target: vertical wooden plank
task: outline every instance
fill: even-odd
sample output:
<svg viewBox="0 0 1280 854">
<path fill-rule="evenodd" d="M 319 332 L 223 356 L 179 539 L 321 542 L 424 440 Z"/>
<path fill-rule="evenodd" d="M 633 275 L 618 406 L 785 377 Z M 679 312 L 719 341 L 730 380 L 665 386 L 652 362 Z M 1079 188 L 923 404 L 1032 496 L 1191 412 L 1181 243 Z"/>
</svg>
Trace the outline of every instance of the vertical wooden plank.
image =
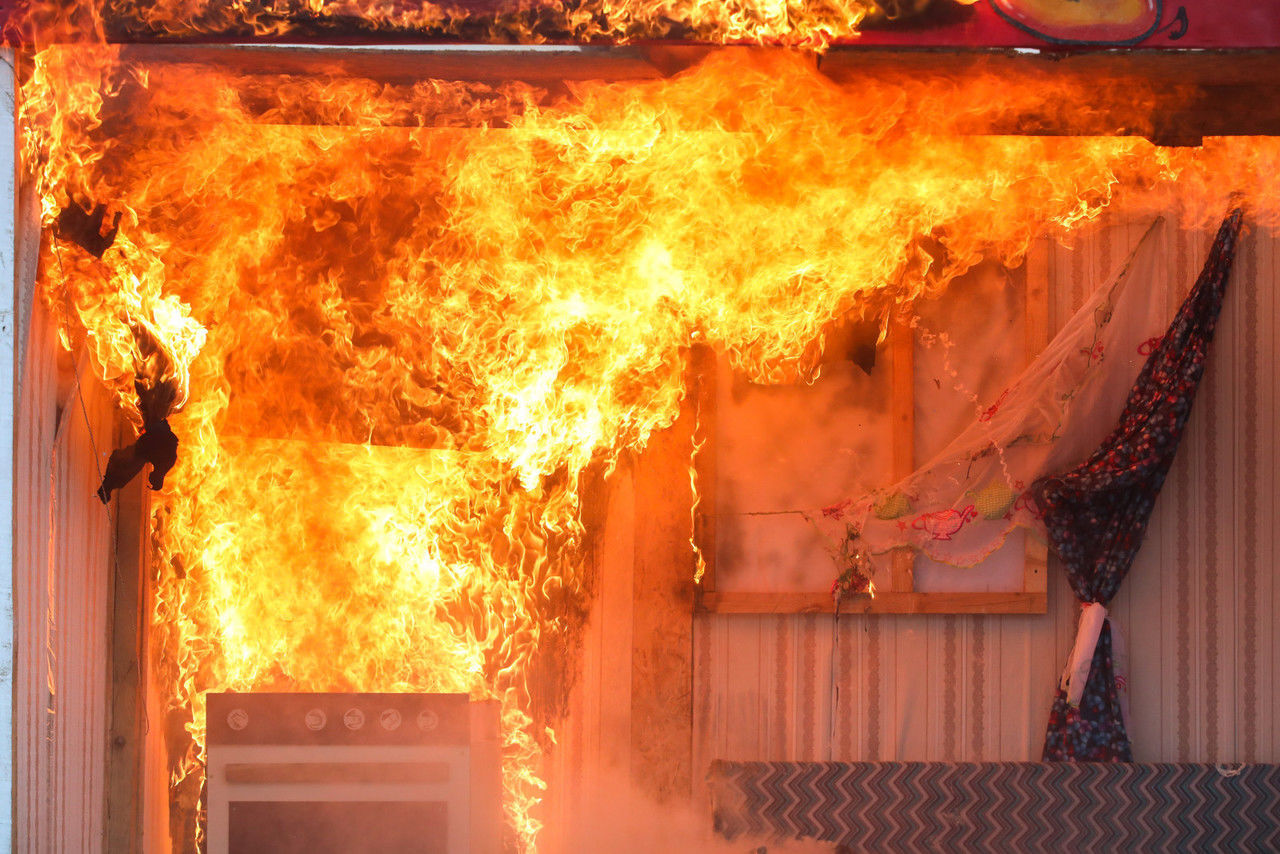
<svg viewBox="0 0 1280 854">
<path fill-rule="evenodd" d="M 93 378 L 87 356 L 78 364 L 79 381 L 65 404 L 55 446 L 55 523 L 57 548 L 52 564 L 54 676 L 56 777 L 53 823 L 64 850 L 102 851 L 105 790 L 107 715 L 104 692 L 107 668 L 107 636 L 106 613 L 111 541 L 110 520 L 106 509 L 94 495 L 114 434 L 113 413 L 107 393 Z"/>
<path fill-rule="evenodd" d="M 712 659 L 713 616 L 704 614 L 694 616 L 693 633 L 694 650 L 692 670 L 693 680 L 693 720 L 691 769 L 693 802 L 696 809 L 705 815 L 709 807 L 709 794 L 707 788 L 707 773 L 711 761 L 716 758 L 711 748 L 714 743 L 713 726 L 713 672 L 715 665 Z"/>
<path fill-rule="evenodd" d="M 161 687 L 157 682 L 155 669 L 152 663 L 157 659 L 154 641 L 148 636 L 148 665 L 145 671 L 149 687 L 144 693 L 146 700 L 144 767 L 144 783 L 142 792 L 143 810 L 143 854 L 172 854 L 174 848 L 170 834 L 170 797 L 169 774 L 164 726 L 166 710 Z"/>
<path fill-rule="evenodd" d="M 891 357 L 891 371 L 890 422 L 893 433 L 892 449 L 893 457 L 893 479 L 897 481 L 910 475 L 915 467 L 914 334 L 904 317 L 896 316 L 890 321 L 889 346 Z M 897 549 L 892 553 L 891 590 L 898 592 L 911 592 L 914 588 L 913 578 L 915 555 L 911 549 Z"/>
<path fill-rule="evenodd" d="M 710 346 L 698 345 L 691 349 L 692 401 L 694 424 L 694 455 L 693 459 L 695 484 L 693 530 L 693 542 L 697 552 L 695 579 L 705 591 L 715 591 L 717 535 L 717 381 L 718 374 L 717 355 Z"/>
<path fill-rule="evenodd" d="M 0 53 L 0 89 L 8 106 L 0 120 L 0 197 L 7 199 L 0 217 L 0 280 L 6 284 L 0 290 L 0 362 L 5 367 L 0 370 L 0 482 L 7 486 L 0 498 L 0 516 L 6 520 L 0 532 L 0 661 L 5 663 L 0 669 L 0 840 L 12 850 L 15 840 L 13 775 L 15 766 L 14 723 L 14 585 L 14 542 L 18 497 L 14 491 L 15 388 L 17 340 L 15 294 L 18 283 L 15 264 L 18 242 L 16 221 L 17 173 L 14 64 L 15 57 L 13 49 L 5 48 Z"/>
<path fill-rule="evenodd" d="M 625 780 L 631 776 L 632 672 L 634 559 L 635 545 L 635 501 L 631 465 L 624 461 L 613 474 L 616 484 L 611 493 L 603 540 L 600 570 L 601 604 L 599 736 L 599 748 L 602 765 L 607 768 L 616 768 Z"/>
<path fill-rule="evenodd" d="M 22 366 L 17 424 L 17 471 L 13 488 L 24 500 L 15 505 L 17 524 L 13 578 L 15 594 L 15 695 L 16 811 L 14 851 L 33 852 L 47 850 L 48 841 L 42 834 L 46 824 L 41 816 L 50 806 L 46 797 L 49 766 L 47 760 L 47 710 L 49 706 L 45 636 L 51 539 L 53 427 L 56 415 L 56 365 L 54 356 L 55 338 L 51 322 L 41 305 L 32 306 L 26 359 Z"/>
<path fill-rule="evenodd" d="M 1030 364 L 1045 348 L 1050 341 L 1049 322 L 1050 311 L 1049 282 L 1050 271 L 1047 239 L 1041 238 L 1033 243 L 1028 252 L 1024 271 L 1025 289 L 1024 325 L 1026 364 Z M 1028 534 L 1024 539 L 1024 591 L 1040 593 L 1047 591 L 1047 544 Z"/>
<path fill-rule="evenodd" d="M 133 854 L 141 850 L 143 773 L 145 748 L 146 676 L 147 599 L 146 594 L 149 496 L 141 476 L 118 493 L 114 505 L 116 520 L 116 551 L 113 569 L 108 626 L 110 637 L 106 690 L 108 694 L 108 744 L 106 768 L 105 831 L 107 851 Z"/>
<path fill-rule="evenodd" d="M 692 527 L 691 451 L 693 442 L 692 414 L 687 407 L 673 427 L 654 436 L 635 468 L 636 521 L 633 596 L 631 752 L 632 778 L 642 790 L 660 802 L 688 800 L 691 794 L 692 684 L 692 639 L 694 554 L 691 547 Z"/>
<path fill-rule="evenodd" d="M 729 738 L 731 727 L 728 722 L 733 719 L 732 692 L 729 669 L 732 658 L 733 647 L 730 633 L 732 618 L 721 615 L 712 616 L 714 630 L 712 652 L 714 664 L 714 703 L 712 711 L 712 725 L 715 736 L 713 741 L 714 757 L 727 759 L 732 757 Z"/>
</svg>

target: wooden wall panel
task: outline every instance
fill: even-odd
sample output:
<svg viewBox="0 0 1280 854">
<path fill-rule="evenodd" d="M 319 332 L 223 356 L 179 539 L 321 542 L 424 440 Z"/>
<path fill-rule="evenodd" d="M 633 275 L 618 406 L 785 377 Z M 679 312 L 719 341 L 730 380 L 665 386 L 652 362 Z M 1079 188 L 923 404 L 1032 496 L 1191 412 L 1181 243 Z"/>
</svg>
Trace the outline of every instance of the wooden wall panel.
<svg viewBox="0 0 1280 854">
<path fill-rule="evenodd" d="M 114 438 L 114 413 L 105 391 L 92 378 L 83 382 L 84 408 L 74 392 L 66 401 L 58 401 L 57 345 L 51 322 L 39 306 L 33 310 L 19 399 L 17 494 L 25 497 L 19 506 L 15 565 L 17 802 L 16 843 L 19 852 L 93 852 L 103 850 L 107 681 L 106 674 L 108 579 L 111 528 L 107 511 L 95 496 L 99 466 L 104 466 Z M 81 377 L 91 377 L 88 364 L 79 365 Z"/>
<path fill-rule="evenodd" d="M 16 504 L 14 588 L 15 632 L 15 845 L 19 852 L 52 850 L 48 823 L 41 814 L 51 795 L 49 691 L 50 667 L 48 640 L 49 587 L 48 582 L 52 528 L 52 467 L 56 405 L 56 364 L 52 326 L 39 307 L 30 318 L 25 359 L 20 365 L 19 380 L 15 493 L 25 497 Z"/>
<path fill-rule="evenodd" d="M 1273 573 L 1279 527 L 1274 522 L 1280 466 L 1274 444 L 1280 381 L 1275 369 L 1280 312 L 1276 299 L 1278 236 L 1250 231 L 1243 237 L 1209 366 L 1187 433 L 1153 517 L 1146 544 L 1111 610 L 1130 643 L 1132 733 L 1139 761 L 1280 762 L 1276 715 L 1280 692 L 1280 590 Z M 1045 616 L 843 616 L 835 649 L 839 702 L 835 707 L 828 667 L 833 650 L 830 615 L 768 616 L 705 615 L 697 620 L 694 643 L 699 654 L 694 687 L 695 779 L 712 759 L 1038 760 L 1051 697 L 1073 639 L 1078 606 L 1055 558 L 1049 566 L 1049 606 Z M 1135 244 L 1147 221 L 1101 225 L 1069 248 L 1044 243 L 1038 248 L 1050 279 L 1049 327 L 1055 331 Z M 1180 231 L 1171 242 L 1169 265 L 1185 292 L 1199 271 L 1213 231 Z"/>
</svg>

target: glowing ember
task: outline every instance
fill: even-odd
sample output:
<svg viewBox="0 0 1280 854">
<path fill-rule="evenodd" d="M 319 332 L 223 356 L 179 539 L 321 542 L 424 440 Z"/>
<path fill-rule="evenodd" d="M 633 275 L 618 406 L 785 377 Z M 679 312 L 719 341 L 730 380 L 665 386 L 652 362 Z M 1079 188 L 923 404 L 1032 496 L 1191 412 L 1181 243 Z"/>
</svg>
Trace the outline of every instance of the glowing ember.
<svg viewBox="0 0 1280 854">
<path fill-rule="evenodd" d="M 1065 139 L 958 135 L 1038 107 L 1044 89 L 1009 90 L 1003 80 L 863 82 L 843 90 L 818 75 L 804 56 L 725 54 L 669 82 L 581 85 L 564 98 L 519 83 L 498 87 L 438 81 L 396 87 L 349 79 L 240 76 L 222 69 L 178 64 L 125 65 L 108 48 L 46 48 L 22 92 L 26 163 L 41 174 L 46 224 L 73 198 L 124 213 L 116 240 L 100 260 L 62 240 L 44 260 L 40 284 L 71 348 L 87 346 L 124 407 L 132 407 L 134 376 L 190 390 L 174 425 L 182 440 L 179 463 L 155 507 L 156 611 L 175 710 L 189 710 L 194 742 L 203 741 L 203 694 L 210 690 L 466 691 L 504 704 L 506 809 L 513 840 L 532 849 L 537 832 L 538 764 L 563 694 L 554 662 L 572 648 L 584 605 L 579 484 L 591 465 L 608 466 L 674 420 L 683 396 L 687 348 L 705 341 L 757 381 L 793 381 L 811 376 L 824 327 L 838 317 L 936 293 L 985 256 L 1016 264 L 1035 234 L 1092 218 L 1119 193 L 1160 192 L 1174 181 L 1214 216 L 1232 189 L 1248 189 L 1280 166 L 1274 141 L 1219 141 L 1200 151 L 1164 151 L 1139 138 Z M 199 746 L 178 776 L 199 774 Z"/>
</svg>

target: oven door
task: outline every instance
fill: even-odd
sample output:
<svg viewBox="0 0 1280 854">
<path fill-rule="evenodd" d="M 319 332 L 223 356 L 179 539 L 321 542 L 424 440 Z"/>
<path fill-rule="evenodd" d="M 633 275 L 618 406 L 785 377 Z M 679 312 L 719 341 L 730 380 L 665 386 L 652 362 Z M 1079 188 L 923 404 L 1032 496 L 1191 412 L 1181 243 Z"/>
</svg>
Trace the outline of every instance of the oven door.
<svg viewBox="0 0 1280 854">
<path fill-rule="evenodd" d="M 471 850 L 469 835 L 470 798 L 469 749 L 455 746 L 364 745 L 360 746 L 220 745 L 209 749 L 208 854 L 354 854 L 394 852 L 421 854 L 462 854 Z"/>
</svg>

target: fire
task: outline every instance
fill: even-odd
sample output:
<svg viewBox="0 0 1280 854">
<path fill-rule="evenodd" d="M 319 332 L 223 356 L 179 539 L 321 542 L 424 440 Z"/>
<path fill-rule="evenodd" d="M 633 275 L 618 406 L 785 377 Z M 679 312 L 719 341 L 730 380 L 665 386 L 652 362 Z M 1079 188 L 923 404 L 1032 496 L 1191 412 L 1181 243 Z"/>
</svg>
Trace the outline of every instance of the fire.
<svg viewBox="0 0 1280 854">
<path fill-rule="evenodd" d="M 802 54 L 726 52 L 667 82 L 577 84 L 568 97 L 518 83 L 496 86 L 436 80 L 396 86 L 345 78 L 253 77 L 179 62 L 136 65 L 106 47 L 62 46 L 41 51 L 21 95 L 27 165 L 40 175 L 46 225 L 72 199 L 122 212 L 119 236 L 99 260 L 63 239 L 50 240 L 39 282 L 71 349 L 90 348 L 102 377 L 131 411 L 135 377 L 179 388 L 180 461 L 154 507 L 156 609 L 172 709 L 187 716 L 194 749 L 174 780 L 184 786 L 199 777 L 207 690 L 464 691 L 503 702 L 506 812 L 513 842 L 530 851 L 537 843 L 540 757 L 548 748 L 589 586 L 583 551 L 582 483 L 674 421 L 684 395 L 689 347 L 710 344 L 758 382 L 793 382 L 813 377 L 826 325 L 854 311 L 878 318 L 889 307 L 933 295 L 985 257 L 1017 265 L 1030 240 L 1047 228 L 1063 234 L 1126 195 L 1193 191 L 1206 215 L 1220 212 L 1230 191 L 1259 188 L 1280 162 L 1274 141 L 1215 141 L 1202 150 L 1163 150 L 1138 137 L 1062 138 L 964 135 L 1040 108 L 1045 89 L 1012 89 L 1000 80 L 869 80 L 837 87 Z"/>
<path fill-rule="evenodd" d="M 235 3 L 181 0 L 85 4 L 102 13 L 106 32 L 115 37 L 184 38 L 211 34 L 263 37 L 341 34 L 345 32 L 411 33 L 418 37 L 463 38 L 472 41 L 537 43 L 547 41 L 622 43 L 658 39 L 696 39 L 703 42 L 777 44 L 822 48 L 836 41 L 854 39 L 862 25 L 909 18 L 935 5 L 970 4 L 976 0 L 630 0 L 585 0 L 574 2 L 502 0 L 482 4 L 449 2 L 389 3 L 366 0 L 312 0 L 284 3 Z M 48 18 L 63 14 L 57 6 L 40 12 Z"/>
</svg>

